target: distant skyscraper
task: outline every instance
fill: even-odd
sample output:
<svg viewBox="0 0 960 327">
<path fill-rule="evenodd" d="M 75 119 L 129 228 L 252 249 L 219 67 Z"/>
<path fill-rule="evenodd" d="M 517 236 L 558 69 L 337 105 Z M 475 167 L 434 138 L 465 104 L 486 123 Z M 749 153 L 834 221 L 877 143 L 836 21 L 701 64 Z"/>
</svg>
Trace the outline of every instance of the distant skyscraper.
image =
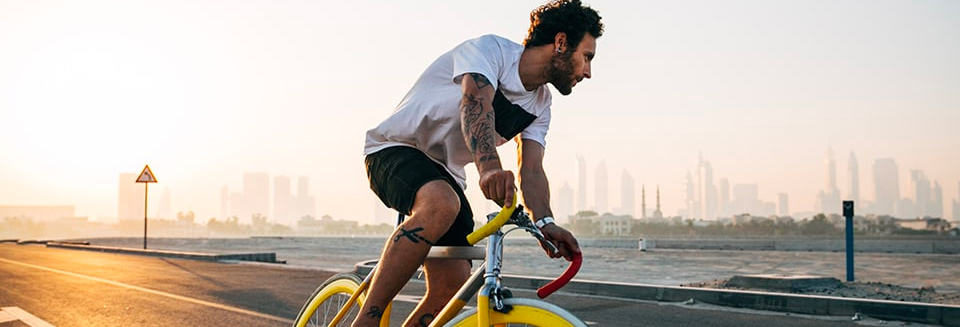
<svg viewBox="0 0 960 327">
<path fill-rule="evenodd" d="M 836 164 L 833 153 L 832 148 L 828 148 L 826 163 L 826 182 L 825 189 L 819 192 L 817 196 L 817 211 L 828 214 L 835 213 L 839 213 L 841 204 L 840 193 L 836 185 Z"/>
<path fill-rule="evenodd" d="M 960 221 L 960 182 L 958 182 L 958 186 L 957 199 L 952 201 L 952 216 L 954 221 Z"/>
<path fill-rule="evenodd" d="M 688 171 L 686 175 L 686 180 L 684 190 L 685 190 L 684 195 L 685 212 L 686 218 L 694 218 L 701 217 L 699 211 L 699 203 L 697 200 L 697 191 L 691 173 Z"/>
<path fill-rule="evenodd" d="M 836 164 L 833 153 L 832 148 L 828 148 L 827 159 L 826 163 L 827 167 L 827 184 L 826 193 L 839 193 L 836 182 Z"/>
<path fill-rule="evenodd" d="M 274 176 L 274 183 L 273 210 L 273 218 L 277 221 L 284 224 L 293 224 L 296 220 L 296 214 L 294 210 L 295 202 L 291 192 L 291 181 L 289 177 L 285 176 Z"/>
<path fill-rule="evenodd" d="M 849 184 L 849 200 L 855 201 L 855 204 L 859 204 L 860 200 L 859 172 L 858 164 L 857 160 L 853 151 L 851 151 L 848 161 Z"/>
<path fill-rule="evenodd" d="M 873 172 L 875 191 L 874 213 L 881 214 L 891 215 L 895 214 L 895 205 L 900 199 L 898 168 L 893 158 L 883 158 L 881 159 L 876 159 L 873 166 Z"/>
<path fill-rule="evenodd" d="M 709 161 L 703 160 L 701 155 L 698 165 L 698 180 L 697 184 L 698 194 L 697 202 L 699 203 L 700 207 L 699 211 L 701 215 L 700 218 L 708 220 L 716 220 L 717 198 L 716 186 L 713 183 L 713 173 L 712 166 Z"/>
<path fill-rule="evenodd" d="M 722 216 L 727 217 L 732 216 L 729 209 L 730 201 L 730 187 L 729 182 L 727 178 L 721 178 L 719 182 L 719 193 L 718 214 Z"/>
<path fill-rule="evenodd" d="M 309 177 L 302 176 L 298 178 L 297 186 L 296 205 L 296 218 L 298 219 L 308 215 L 315 218 L 317 217 L 317 211 L 315 198 L 310 195 Z"/>
<path fill-rule="evenodd" d="M 246 206 L 247 212 L 243 215 L 239 217 L 241 221 L 245 221 L 255 214 L 259 214 L 266 217 L 270 214 L 269 205 L 270 199 L 269 188 L 269 177 L 267 173 L 245 173 L 243 177 L 243 195 Z"/>
<path fill-rule="evenodd" d="M 577 155 L 578 167 L 578 178 L 577 201 L 577 206 L 576 211 L 583 211 L 588 209 L 586 201 L 586 193 L 587 188 L 586 183 L 586 174 L 587 169 L 585 160 L 583 156 Z"/>
<path fill-rule="evenodd" d="M 118 179 L 118 206 L 117 217 L 119 220 L 144 219 L 144 207 L 145 187 L 135 182 L 139 175 L 134 173 L 120 173 Z"/>
<path fill-rule="evenodd" d="M 912 212 L 902 212 L 903 217 L 917 217 L 930 216 L 930 203 L 932 200 L 931 187 L 930 182 L 926 177 L 923 171 L 917 170 L 910 170 L 911 182 L 914 193 L 914 204 Z"/>
<path fill-rule="evenodd" d="M 789 209 L 789 201 L 788 194 L 784 193 L 778 193 L 778 215 L 782 217 L 790 216 Z"/>
<path fill-rule="evenodd" d="M 960 222 L 960 201 L 956 200 L 952 200 L 952 213 L 953 221 L 956 222 Z"/>
<path fill-rule="evenodd" d="M 595 175 L 595 209 L 597 213 L 602 215 L 604 212 L 608 212 L 608 181 L 606 165 L 604 161 L 601 161 L 597 167 Z"/>
<path fill-rule="evenodd" d="M 554 213 L 559 222 L 568 222 L 569 216 L 575 214 L 573 207 L 574 207 L 574 192 L 572 188 L 565 182 L 558 192 L 558 202 L 556 207 L 558 211 L 554 212 Z"/>
<path fill-rule="evenodd" d="M 646 202 L 645 191 L 645 187 L 642 183 L 641 194 L 641 219 L 645 219 L 647 218 L 646 211 Z"/>
<path fill-rule="evenodd" d="M 635 216 L 635 182 L 631 175 L 625 169 L 621 176 L 621 202 L 618 214 L 624 215 Z"/>
<path fill-rule="evenodd" d="M 935 181 L 933 191 L 933 198 L 929 212 L 930 217 L 945 218 L 943 208 L 943 194 L 942 189 L 939 183 Z"/>
</svg>

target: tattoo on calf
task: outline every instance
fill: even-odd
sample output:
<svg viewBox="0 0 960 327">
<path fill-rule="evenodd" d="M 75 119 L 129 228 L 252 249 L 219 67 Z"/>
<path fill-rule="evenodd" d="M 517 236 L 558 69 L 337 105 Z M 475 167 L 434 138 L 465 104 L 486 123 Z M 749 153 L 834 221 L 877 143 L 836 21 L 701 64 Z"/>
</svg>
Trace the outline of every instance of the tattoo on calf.
<svg viewBox="0 0 960 327">
<path fill-rule="evenodd" d="M 419 322 L 420 326 L 423 327 L 428 327 L 430 323 L 434 320 L 435 316 L 433 314 L 427 313 L 420 317 Z"/>
<path fill-rule="evenodd" d="M 435 244 L 417 233 L 425 229 L 422 227 L 417 227 L 410 230 L 407 230 L 401 227 L 400 232 L 394 239 L 394 243 L 398 243 L 401 237 L 405 237 L 414 243 L 418 243 L 422 241 L 427 244 L 432 246 Z"/>
<path fill-rule="evenodd" d="M 366 315 L 369 317 L 374 318 L 382 318 L 383 314 L 383 310 L 377 306 L 372 306 L 370 310 Z"/>
</svg>

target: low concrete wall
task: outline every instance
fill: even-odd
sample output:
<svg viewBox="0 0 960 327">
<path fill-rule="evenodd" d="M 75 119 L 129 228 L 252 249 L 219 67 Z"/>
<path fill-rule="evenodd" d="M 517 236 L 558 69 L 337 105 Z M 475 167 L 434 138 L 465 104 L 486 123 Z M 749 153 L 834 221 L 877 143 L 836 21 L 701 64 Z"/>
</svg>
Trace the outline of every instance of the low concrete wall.
<svg viewBox="0 0 960 327">
<path fill-rule="evenodd" d="M 172 251 L 128 248 L 101 246 L 84 245 L 56 242 L 47 242 L 47 247 L 63 248 L 72 249 L 116 253 L 132 254 L 164 257 L 211 261 L 231 260 L 248 261 L 275 263 L 285 263 L 285 261 L 276 261 L 276 253 L 254 253 L 232 254 L 216 254 L 193 252 Z"/>
<path fill-rule="evenodd" d="M 647 249 L 686 249 L 719 250 L 777 251 L 801 251 L 834 252 L 845 251 L 845 240 L 841 239 L 823 240 L 797 240 L 793 239 L 783 240 L 687 240 L 661 239 L 647 239 Z M 914 253 L 937 254 L 960 254 L 960 240 L 955 241 L 933 240 L 855 240 L 853 249 L 857 252 L 886 253 Z"/>
<path fill-rule="evenodd" d="M 807 314 L 851 317 L 857 313 L 879 319 L 937 324 L 960 327 L 960 306 L 923 303 L 850 298 L 782 293 L 685 287 L 579 280 L 573 280 L 560 290 L 564 292 L 640 300 L 671 302 L 680 302 L 692 299 L 706 303 L 724 306 L 762 310 Z M 502 284 L 507 287 L 523 289 L 536 289 L 551 281 L 552 279 L 514 275 L 502 275 Z M 357 264 L 355 271 L 362 276 L 370 273 L 377 261 L 365 261 Z"/>
<path fill-rule="evenodd" d="M 573 293 L 655 301 L 679 302 L 691 299 L 711 304 L 733 307 L 817 315 L 843 316 L 850 317 L 857 313 L 879 319 L 916 322 L 952 326 L 960 326 L 960 306 L 907 302 L 847 298 L 779 293 L 667 286 L 573 280 L 561 290 Z M 535 289 L 549 282 L 550 279 L 505 275 L 503 281 L 504 286 L 528 289 Z"/>
</svg>

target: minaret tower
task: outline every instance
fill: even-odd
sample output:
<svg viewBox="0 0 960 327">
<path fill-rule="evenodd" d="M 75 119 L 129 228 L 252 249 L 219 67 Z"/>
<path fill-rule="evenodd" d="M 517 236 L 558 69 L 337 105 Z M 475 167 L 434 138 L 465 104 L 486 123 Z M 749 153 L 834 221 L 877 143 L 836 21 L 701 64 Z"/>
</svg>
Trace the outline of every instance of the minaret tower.
<svg viewBox="0 0 960 327">
<path fill-rule="evenodd" d="M 642 200 L 641 217 L 642 219 L 646 219 L 646 211 L 645 192 L 645 185 L 642 184 L 642 192 L 641 190 L 642 196 Z"/>
<path fill-rule="evenodd" d="M 657 185 L 657 197 L 656 210 L 654 213 L 654 217 L 657 218 L 663 218 L 663 215 L 661 210 L 660 195 L 659 185 Z"/>
</svg>

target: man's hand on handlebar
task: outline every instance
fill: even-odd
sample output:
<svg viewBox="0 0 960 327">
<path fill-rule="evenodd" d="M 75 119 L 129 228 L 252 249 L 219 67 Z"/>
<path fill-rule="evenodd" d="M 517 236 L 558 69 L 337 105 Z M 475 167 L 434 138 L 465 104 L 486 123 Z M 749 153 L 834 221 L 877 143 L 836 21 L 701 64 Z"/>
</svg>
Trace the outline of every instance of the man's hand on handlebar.
<svg viewBox="0 0 960 327">
<path fill-rule="evenodd" d="M 567 230 L 552 223 L 546 225 L 540 229 L 546 240 L 552 243 L 558 250 L 559 254 L 553 254 L 547 245 L 541 244 L 541 246 L 547 254 L 548 257 L 556 258 L 562 256 L 568 261 L 572 261 L 575 255 L 581 254 L 581 250 L 575 237 Z"/>
<path fill-rule="evenodd" d="M 481 174 L 480 179 L 480 187 L 483 193 L 486 198 L 492 200 L 501 206 L 507 207 L 511 207 L 516 189 L 514 175 L 512 171 L 499 169 L 491 169 Z"/>
</svg>

